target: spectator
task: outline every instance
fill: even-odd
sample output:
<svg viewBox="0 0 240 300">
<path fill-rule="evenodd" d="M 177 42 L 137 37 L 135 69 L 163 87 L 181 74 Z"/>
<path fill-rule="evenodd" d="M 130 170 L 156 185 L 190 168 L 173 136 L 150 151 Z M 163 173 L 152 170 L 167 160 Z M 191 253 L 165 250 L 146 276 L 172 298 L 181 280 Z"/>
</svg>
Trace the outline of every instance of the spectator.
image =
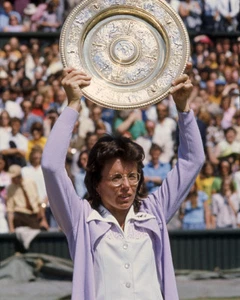
<svg viewBox="0 0 240 300">
<path fill-rule="evenodd" d="M 57 14 L 56 11 L 59 4 L 59 3 L 60 2 L 51 0 L 51 1 L 48 2 L 47 6 L 47 10 L 43 12 L 43 14 L 39 22 L 38 23 L 38 28 L 40 31 L 47 32 L 56 32 L 57 30 L 61 25 L 61 24 L 57 18 Z"/>
<path fill-rule="evenodd" d="M 7 133 L 3 136 L 1 138 L 0 153 L 6 156 L 8 165 L 16 164 L 22 167 L 26 165 L 26 157 L 28 142 L 27 138 L 20 133 L 21 121 L 20 119 L 16 118 L 12 118 L 11 121 L 11 127 L 12 129 L 10 133 Z"/>
<path fill-rule="evenodd" d="M 205 31 L 210 32 L 217 31 L 219 27 L 220 15 L 219 16 L 218 5 L 218 0 L 205 0 L 200 2 L 202 2 L 203 9 L 202 12 L 202 29 Z"/>
<path fill-rule="evenodd" d="M 129 131 L 133 139 L 134 140 L 135 140 L 140 136 L 144 135 L 146 132 L 145 125 L 142 119 L 141 111 L 139 109 L 135 110 L 126 110 L 118 111 L 117 114 L 114 124 L 114 128 L 116 132 L 117 133 L 122 135 L 127 131 Z"/>
<path fill-rule="evenodd" d="M 206 222 L 206 215 L 208 215 L 209 207 L 207 203 L 208 195 L 202 191 L 197 191 L 197 189 L 196 182 L 191 188 L 191 189 L 188 195 L 185 200 L 182 204 L 180 210 L 180 218 L 182 221 L 182 229 L 204 229 L 209 228 L 209 226 Z"/>
<path fill-rule="evenodd" d="M 197 190 L 200 190 L 204 192 L 208 195 L 208 204 L 211 204 L 212 188 L 213 183 L 215 178 L 214 171 L 214 166 L 210 161 L 206 161 L 203 166 L 201 171 L 198 176 L 196 182 Z"/>
<path fill-rule="evenodd" d="M 224 159 L 220 161 L 218 167 L 218 171 L 214 179 L 212 186 L 212 194 L 215 193 L 220 193 L 221 191 L 221 186 L 223 181 L 225 180 L 232 181 L 233 177 L 232 170 L 232 164 L 226 159 Z"/>
<path fill-rule="evenodd" d="M 202 10 L 200 5 L 198 1 L 192 0 L 184 0 L 186 1 L 181 1 L 179 7 L 179 14 L 181 17 L 187 29 L 191 31 L 199 32 L 201 28 L 202 21 L 201 18 Z"/>
<path fill-rule="evenodd" d="M 46 110 L 46 115 L 43 122 L 44 134 L 45 137 L 48 137 L 56 121 L 59 116 L 58 112 L 56 110 L 52 109 L 51 109 L 47 111 Z"/>
<path fill-rule="evenodd" d="M 172 169 L 170 163 L 162 163 L 161 160 L 162 148 L 158 145 L 153 143 L 151 147 L 149 152 L 151 159 L 149 163 L 145 165 L 143 169 L 144 175 L 144 181 L 146 185 L 147 190 L 149 193 L 153 192 L 161 185 L 163 180 L 167 177 L 168 172 Z"/>
<path fill-rule="evenodd" d="M 86 150 L 90 151 L 95 144 L 97 142 L 98 138 L 97 134 L 93 132 L 88 132 L 85 139 L 85 144 L 82 149 L 82 150 Z"/>
<path fill-rule="evenodd" d="M 3 32 L 24 32 L 28 31 L 28 27 L 27 27 L 23 24 L 22 24 L 20 19 L 17 15 L 16 12 L 13 12 L 9 13 L 9 24 L 3 28 Z"/>
<path fill-rule="evenodd" d="M 23 115 L 20 105 L 12 99 L 10 91 L 10 89 L 4 89 L 6 90 L 2 92 L 0 100 L 0 111 L 5 110 L 8 112 L 11 118 L 16 117 L 20 119 L 21 119 Z"/>
<path fill-rule="evenodd" d="M 42 154 L 43 150 L 40 146 L 34 146 L 31 151 L 29 157 L 29 164 L 26 166 L 22 168 L 22 174 L 23 178 L 28 178 L 32 179 L 35 183 L 37 187 L 38 192 L 43 211 L 44 212 L 46 217 L 47 223 L 50 227 L 50 228 L 54 228 L 58 227 L 50 209 L 47 195 L 46 191 L 45 182 L 43 176 L 41 165 Z"/>
<path fill-rule="evenodd" d="M 212 164 L 217 165 L 218 165 L 219 161 L 215 153 L 215 148 L 219 142 L 223 141 L 224 139 L 224 131 L 221 125 L 222 117 L 223 119 L 223 114 L 220 112 L 215 115 L 212 115 L 213 120 L 212 124 L 207 127 L 206 138 L 206 150 L 208 158 Z"/>
<path fill-rule="evenodd" d="M 50 85 L 46 85 L 46 82 L 43 87 L 40 88 L 38 92 L 42 95 L 43 95 L 44 99 L 43 106 L 44 111 L 52 110 L 51 105 L 54 101 L 54 94 L 53 89 Z M 54 109 L 53 109 L 53 110 L 57 111 Z"/>
<path fill-rule="evenodd" d="M 78 163 L 79 171 L 75 176 L 74 181 L 74 185 L 77 193 L 80 198 L 86 198 L 87 194 L 87 190 L 84 181 L 86 172 L 86 168 L 88 159 L 88 150 L 84 150 L 79 154 Z"/>
<path fill-rule="evenodd" d="M 61 88 L 60 88 L 54 92 L 54 102 L 50 103 L 50 108 L 57 110 L 60 115 L 61 113 L 67 105 L 67 100 L 65 91 Z"/>
<path fill-rule="evenodd" d="M 17 165 L 12 165 L 9 169 L 9 174 L 12 179 L 12 183 L 8 186 L 7 193 L 7 201 L 8 223 L 10 232 L 14 232 L 16 227 L 27 226 L 34 229 L 39 229 L 41 228 L 45 230 L 48 229 L 48 225 L 45 216 L 41 203 L 36 184 L 32 179 L 27 179 L 22 177 L 21 171 L 21 167 Z"/>
<path fill-rule="evenodd" d="M 42 122 L 34 122 L 31 127 L 30 132 L 31 133 L 31 137 L 28 141 L 28 150 L 26 156 L 27 161 L 28 161 L 30 157 L 29 157 L 32 150 L 35 146 L 39 146 L 43 151 L 45 145 L 47 141 L 47 138 L 43 135 L 44 131 L 43 130 L 43 126 Z"/>
<path fill-rule="evenodd" d="M 145 166 L 148 162 L 149 162 L 151 158 L 149 153 L 152 145 L 152 140 L 155 128 L 155 123 L 151 120 L 146 120 L 145 123 L 146 130 L 146 134 L 143 136 L 138 137 L 135 141 L 137 143 L 144 149 L 145 157 L 143 162 Z"/>
<path fill-rule="evenodd" d="M 24 114 L 22 119 L 21 128 L 21 133 L 28 138 L 30 138 L 31 130 L 32 125 L 37 122 L 42 123 L 43 121 L 41 117 L 39 117 L 32 113 L 32 102 L 29 100 L 26 99 L 22 101 L 21 106 L 23 113 Z"/>
<path fill-rule="evenodd" d="M 3 1 L 2 7 L 3 9 L 0 13 L 0 31 L 3 31 L 3 28 L 9 24 L 9 19 L 10 13 L 14 13 L 17 16 L 18 20 L 21 20 L 21 15 L 17 12 L 13 10 L 13 6 L 11 2 L 9 1 Z"/>
<path fill-rule="evenodd" d="M 3 110 L 0 114 L 0 137 L 2 133 L 9 133 L 11 130 L 10 120 L 10 116 L 8 112 L 5 110 Z"/>
<path fill-rule="evenodd" d="M 226 129 L 232 126 L 233 117 L 236 111 L 236 109 L 234 105 L 231 100 L 231 96 L 229 95 L 224 95 L 221 100 L 221 104 L 220 106 L 223 111 L 223 118 L 221 124 L 222 128 L 225 129 Z"/>
<path fill-rule="evenodd" d="M 220 15 L 220 23 L 219 27 L 220 31 L 227 32 L 225 31 L 229 32 L 236 31 L 238 26 L 238 21 L 237 17 L 239 13 L 239 0 L 227 0 L 229 1 L 223 0 L 219 0 L 218 3 L 218 8 Z"/>
<path fill-rule="evenodd" d="M 201 120 L 200 116 L 201 112 L 201 108 L 199 104 L 197 102 L 193 101 L 190 103 L 190 107 L 193 109 L 194 113 L 197 123 L 201 136 L 202 141 L 204 149 L 205 149 L 206 145 L 206 134 L 207 124 L 203 121 Z"/>
<path fill-rule="evenodd" d="M 7 233 L 9 230 L 6 215 L 6 201 L 7 191 L 6 189 L 9 185 L 11 183 L 11 179 L 9 175 L 6 171 L 6 162 L 4 156 L 0 154 L 0 233 Z"/>
<path fill-rule="evenodd" d="M 227 179 L 223 180 L 221 186 L 220 193 L 214 194 L 212 196 L 212 211 L 215 228 L 236 228 L 237 224 L 237 217 L 239 209 L 239 201 L 236 193 L 234 184 L 232 180 L 225 180 Z"/>
<path fill-rule="evenodd" d="M 10 45 L 11 49 L 10 56 L 10 60 L 12 60 L 16 62 L 16 61 L 22 57 L 21 53 L 19 49 L 20 48 L 20 44 L 19 39 L 15 37 L 11 37 L 9 40 L 8 44 Z"/>
<path fill-rule="evenodd" d="M 176 121 L 169 117 L 169 109 L 168 105 L 162 102 L 161 102 L 156 105 L 157 114 L 158 118 L 155 128 L 152 141 L 157 144 L 162 148 L 163 152 L 161 158 L 162 162 L 166 162 L 169 163 L 174 155 L 174 151 L 175 137 L 177 124 Z"/>
<path fill-rule="evenodd" d="M 225 136 L 224 140 L 218 143 L 215 149 L 215 154 L 216 158 L 222 159 L 222 158 L 230 156 L 233 154 L 240 154 L 240 142 L 236 141 L 236 130 L 232 127 L 228 127 L 224 132 L 224 136 Z"/>
<path fill-rule="evenodd" d="M 23 13 L 23 23 L 28 29 L 28 31 L 35 31 L 35 29 L 32 24 L 32 19 L 31 21 L 32 16 L 36 13 L 37 9 L 36 5 L 33 3 L 28 3 L 26 7 L 24 8 Z"/>
<path fill-rule="evenodd" d="M 110 124 L 106 121 L 103 121 L 102 116 L 102 108 L 99 106 L 95 105 L 91 108 L 91 112 L 90 116 L 93 121 L 95 129 L 95 133 L 97 133 L 98 137 L 100 137 L 105 134 L 110 134 L 112 133 L 112 129 Z"/>
<path fill-rule="evenodd" d="M 32 104 L 32 108 L 31 113 L 36 116 L 40 117 L 42 119 L 44 119 L 45 113 L 45 112 L 43 108 L 44 96 L 38 93 L 34 96 Z"/>
</svg>

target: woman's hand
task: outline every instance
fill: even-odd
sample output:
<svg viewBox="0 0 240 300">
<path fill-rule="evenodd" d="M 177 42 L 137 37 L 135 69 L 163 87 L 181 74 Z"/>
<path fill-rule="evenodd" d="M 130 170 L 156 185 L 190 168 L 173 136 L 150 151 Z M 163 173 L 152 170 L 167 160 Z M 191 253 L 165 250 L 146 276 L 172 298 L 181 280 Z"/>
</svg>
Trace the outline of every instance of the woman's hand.
<svg viewBox="0 0 240 300">
<path fill-rule="evenodd" d="M 193 89 L 193 85 L 187 74 L 182 75 L 172 82 L 172 87 L 170 90 L 170 94 L 172 95 L 178 111 L 183 112 L 188 112 L 190 108 L 189 109 L 188 99 L 190 96 Z M 191 63 L 188 63 L 186 67 L 186 71 L 187 71 L 192 68 L 192 64 Z"/>
<path fill-rule="evenodd" d="M 82 90 L 83 87 L 89 86 L 92 78 L 85 73 L 81 71 L 77 70 L 73 68 L 65 68 L 63 74 L 63 78 L 61 82 L 63 87 L 65 90 L 68 100 L 68 105 L 75 109 L 80 110 L 81 106 L 80 100 L 83 95 Z"/>
</svg>

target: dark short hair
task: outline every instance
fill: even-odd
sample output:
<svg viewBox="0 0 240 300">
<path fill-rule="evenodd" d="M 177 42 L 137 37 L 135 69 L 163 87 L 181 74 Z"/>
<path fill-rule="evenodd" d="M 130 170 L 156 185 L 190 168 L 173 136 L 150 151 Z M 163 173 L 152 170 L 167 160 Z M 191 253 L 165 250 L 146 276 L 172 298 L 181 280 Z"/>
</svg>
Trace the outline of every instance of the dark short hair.
<svg viewBox="0 0 240 300">
<path fill-rule="evenodd" d="M 98 140 L 91 150 L 89 154 L 87 166 L 86 170 L 85 183 L 89 195 L 88 199 L 91 205 L 94 209 L 98 209 L 99 205 L 102 204 L 101 199 L 96 189 L 102 178 L 102 171 L 106 163 L 111 159 L 115 158 L 119 158 L 127 162 L 136 162 L 137 166 L 137 170 L 141 175 L 141 177 L 137 187 L 136 197 L 134 201 L 134 208 L 135 212 L 139 211 L 141 203 L 141 199 L 146 196 L 144 189 L 143 162 L 145 155 L 142 147 L 128 138 L 121 136 L 115 136 L 105 135 Z"/>
<path fill-rule="evenodd" d="M 152 143 L 151 147 L 150 148 L 149 153 L 153 152 L 151 151 L 156 151 L 157 150 L 161 152 L 162 154 L 163 150 L 162 147 L 161 147 L 157 144 L 156 143 Z"/>
</svg>

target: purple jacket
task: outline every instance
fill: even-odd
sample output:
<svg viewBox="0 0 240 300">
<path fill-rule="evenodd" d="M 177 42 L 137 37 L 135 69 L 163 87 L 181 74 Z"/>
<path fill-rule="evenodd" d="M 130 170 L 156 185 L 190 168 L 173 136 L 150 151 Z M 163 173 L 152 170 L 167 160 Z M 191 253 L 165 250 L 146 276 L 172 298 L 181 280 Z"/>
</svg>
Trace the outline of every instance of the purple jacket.
<svg viewBox="0 0 240 300">
<path fill-rule="evenodd" d="M 57 221 L 67 238 L 71 257 L 74 262 L 74 266 L 72 296 L 73 300 L 95 300 L 94 276 L 93 269 L 94 251 L 98 240 L 110 229 L 111 224 L 96 220 L 86 221 L 92 209 L 87 200 L 80 199 L 77 195 L 70 179 L 65 169 L 65 159 L 73 128 L 75 123 L 79 116 L 77 112 L 71 108 L 67 107 L 62 113 L 55 124 L 51 132 L 44 150 L 42 161 L 42 165 L 46 186 L 51 208 Z M 177 289 L 171 253 L 168 233 L 166 224 L 176 212 L 187 194 L 201 168 L 205 158 L 201 139 L 197 125 L 192 111 L 188 113 L 179 113 L 179 119 L 180 145 L 178 151 L 178 161 L 175 167 L 171 170 L 159 189 L 147 197 L 143 202 L 141 206 L 141 210 L 153 215 L 157 218 L 143 221 L 136 221 L 134 226 L 144 227 L 149 229 L 154 233 L 151 237 L 156 250 L 156 263 L 161 282 L 162 293 L 165 300 L 175 300 L 179 299 Z"/>
</svg>

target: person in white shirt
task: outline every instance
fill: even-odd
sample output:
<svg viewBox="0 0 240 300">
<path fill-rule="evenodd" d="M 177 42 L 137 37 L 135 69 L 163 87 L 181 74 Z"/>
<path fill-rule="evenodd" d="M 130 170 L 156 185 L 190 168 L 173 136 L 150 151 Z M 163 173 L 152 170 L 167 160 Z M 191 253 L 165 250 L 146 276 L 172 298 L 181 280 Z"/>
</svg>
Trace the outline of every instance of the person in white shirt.
<svg viewBox="0 0 240 300">
<path fill-rule="evenodd" d="M 158 121 L 155 128 L 153 136 L 152 141 L 157 144 L 162 148 L 163 152 L 161 156 L 161 161 L 165 163 L 167 163 L 171 161 L 171 159 L 174 155 L 174 135 L 176 132 L 177 125 L 176 121 L 169 117 L 169 107 L 161 102 L 157 104 L 156 108 L 158 117 Z"/>
<path fill-rule="evenodd" d="M 16 117 L 20 119 L 22 119 L 23 115 L 22 109 L 21 109 L 20 105 L 11 99 L 11 94 L 9 90 L 8 89 L 3 92 L 2 91 L 2 96 L 0 100 L 0 112 L 3 112 L 1 111 L 6 110 L 9 114 L 11 118 Z"/>
<path fill-rule="evenodd" d="M 236 31 L 238 25 L 238 21 L 237 16 L 239 13 L 239 0 L 218 0 L 218 10 L 220 14 L 220 27 L 219 29 L 223 31 L 228 31 L 228 32 L 232 31 Z"/>
<path fill-rule="evenodd" d="M 28 148 L 28 139 L 20 133 L 21 121 L 20 119 L 16 118 L 12 118 L 11 123 L 11 125 L 12 129 L 10 133 L 6 133 L 1 135 L 0 146 L 0 153 L 6 156 L 7 157 L 8 165 L 16 164 L 22 166 L 22 167 L 26 165 L 26 155 Z"/>
</svg>

